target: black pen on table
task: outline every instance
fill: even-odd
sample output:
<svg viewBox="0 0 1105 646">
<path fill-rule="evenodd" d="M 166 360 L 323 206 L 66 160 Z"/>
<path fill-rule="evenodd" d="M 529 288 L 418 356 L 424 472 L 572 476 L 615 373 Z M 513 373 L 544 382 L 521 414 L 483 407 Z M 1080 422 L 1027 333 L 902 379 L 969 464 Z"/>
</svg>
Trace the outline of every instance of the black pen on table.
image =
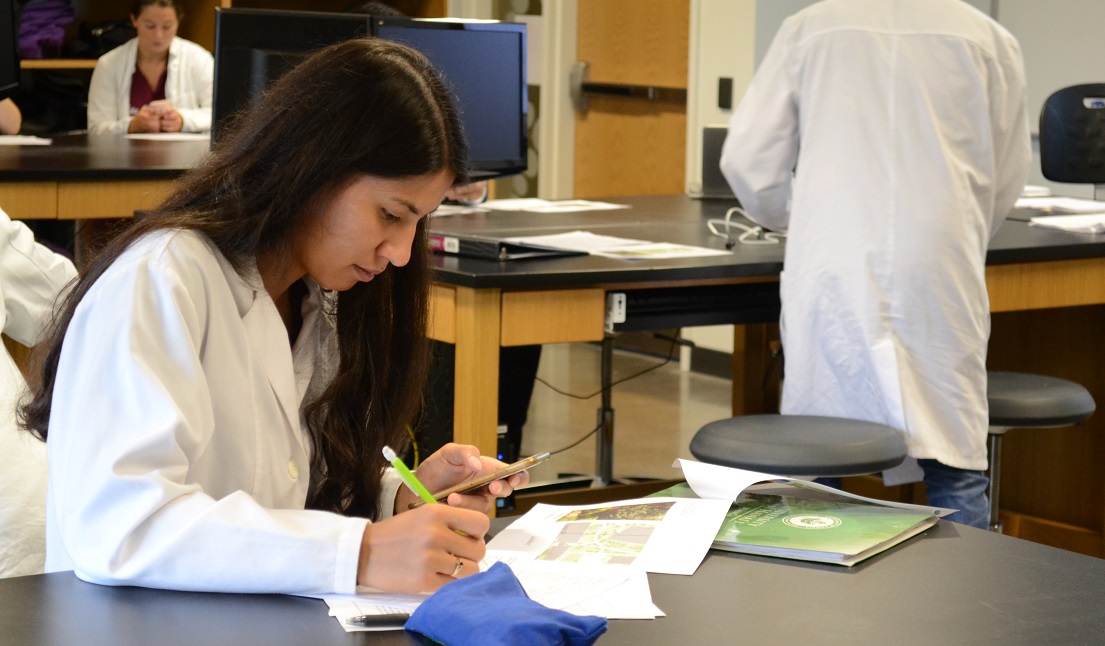
<svg viewBox="0 0 1105 646">
<path fill-rule="evenodd" d="M 402 627 L 411 616 L 409 613 L 401 613 L 394 613 L 363 615 L 349 618 L 345 621 L 349 625 L 361 627 Z"/>
</svg>

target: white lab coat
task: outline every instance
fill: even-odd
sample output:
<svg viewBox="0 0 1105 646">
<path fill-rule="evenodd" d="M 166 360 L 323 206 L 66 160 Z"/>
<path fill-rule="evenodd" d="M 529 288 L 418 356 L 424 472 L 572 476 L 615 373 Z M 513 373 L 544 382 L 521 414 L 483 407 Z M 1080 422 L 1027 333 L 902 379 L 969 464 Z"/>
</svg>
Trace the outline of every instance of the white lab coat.
<svg viewBox="0 0 1105 646">
<path fill-rule="evenodd" d="M 16 405 L 26 385 L 22 374 L 6 350 L 0 353 L 0 506 L 0 577 L 42 573 L 45 553 L 44 537 L 47 469 L 45 444 L 17 428 Z M 34 345 L 49 319 L 56 297 L 77 273 L 69 260 L 36 243 L 32 232 L 20 222 L 14 222 L 0 209 L 0 317 L 0 327 L 6 335 L 24 345 Z"/>
<path fill-rule="evenodd" d="M 986 349 L 991 323 L 983 269 L 988 243 L 1023 188 L 1031 156 L 1022 56 L 1014 38 L 988 17 L 958 0 L 824 0 L 785 20 L 730 123 L 720 166 L 750 217 L 770 229 L 788 231 L 782 284 L 782 340 L 787 361 L 781 412 L 855 418 L 887 424 L 906 431 L 910 456 L 977 471 L 987 467 Z"/>
<path fill-rule="evenodd" d="M 303 327 L 292 349 L 284 325 L 255 268 L 240 276 L 207 238 L 195 232 L 170 230 L 148 235 L 117 259 L 84 297 L 69 326 L 60 358 L 48 438 L 50 476 L 47 515 L 47 571 L 74 569 L 79 577 L 92 582 L 190 590 L 290 593 L 353 592 L 365 520 L 304 508 L 308 491 L 310 447 L 300 409 L 329 383 L 337 360 L 332 320 L 320 310 L 321 291 L 312 280 L 303 307 Z M 380 501 L 384 516 L 390 515 L 399 479 L 388 468 Z"/>
<path fill-rule="evenodd" d="M 213 56 L 201 46 L 176 36 L 170 44 L 165 91 L 166 97 L 183 119 L 182 132 L 202 132 L 211 130 L 212 115 L 214 62 Z M 135 38 L 113 49 L 98 59 L 91 78 L 87 108 L 88 126 L 90 134 L 126 133 L 132 115 L 130 111 L 130 96 L 132 76 L 135 72 L 138 42 Z"/>
</svg>

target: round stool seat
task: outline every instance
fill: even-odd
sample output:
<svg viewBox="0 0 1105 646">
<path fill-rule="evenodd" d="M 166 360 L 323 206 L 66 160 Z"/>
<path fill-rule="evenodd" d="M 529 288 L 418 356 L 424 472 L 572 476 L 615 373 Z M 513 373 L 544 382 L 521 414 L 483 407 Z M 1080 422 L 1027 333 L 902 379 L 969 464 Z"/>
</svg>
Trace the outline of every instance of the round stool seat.
<svg viewBox="0 0 1105 646">
<path fill-rule="evenodd" d="M 704 462 L 777 475 L 800 476 L 847 476 L 879 472 L 899 465 L 908 455 L 903 433 L 885 425 L 849 419 L 799 415 L 749 415 L 720 420 L 707 424 L 696 433 L 690 445 L 691 454 Z"/>
<path fill-rule="evenodd" d="M 989 406 L 989 422 L 991 426 L 1000 428 L 1057 427 L 1080 423 L 1089 417 L 1095 410 L 1095 402 L 1086 388 L 1077 383 L 1049 376 L 1011 372 L 989 372 L 987 394 Z"/>
</svg>

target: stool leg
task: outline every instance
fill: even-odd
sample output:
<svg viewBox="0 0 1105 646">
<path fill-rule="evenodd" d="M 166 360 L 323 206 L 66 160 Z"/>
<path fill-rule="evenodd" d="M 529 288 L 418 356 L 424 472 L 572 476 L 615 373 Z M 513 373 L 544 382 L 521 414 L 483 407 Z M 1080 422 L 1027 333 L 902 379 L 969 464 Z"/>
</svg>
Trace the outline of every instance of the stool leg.
<svg viewBox="0 0 1105 646">
<path fill-rule="evenodd" d="M 613 484 L 613 475 L 614 411 L 612 406 L 613 364 L 613 335 L 605 335 L 601 345 L 601 382 L 602 386 L 601 407 L 598 411 L 598 423 L 601 427 L 596 437 L 596 475 L 594 483 L 594 487 L 604 487 Z"/>
<path fill-rule="evenodd" d="M 1002 533 L 1002 525 L 999 519 L 999 502 L 1001 455 L 1001 434 L 989 434 L 989 478 L 990 482 L 988 495 L 990 514 L 990 530 L 997 533 Z"/>
</svg>

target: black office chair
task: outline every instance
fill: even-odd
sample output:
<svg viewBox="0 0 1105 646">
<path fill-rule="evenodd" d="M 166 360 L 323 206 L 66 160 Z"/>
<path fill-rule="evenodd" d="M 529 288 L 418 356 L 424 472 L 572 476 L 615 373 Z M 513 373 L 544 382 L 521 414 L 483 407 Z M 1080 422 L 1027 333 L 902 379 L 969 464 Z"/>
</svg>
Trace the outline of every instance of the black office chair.
<svg viewBox="0 0 1105 646">
<path fill-rule="evenodd" d="M 1048 97 L 1041 111 L 1039 126 L 1039 143 L 1042 172 L 1045 178 L 1055 182 L 1105 184 L 1105 82 L 1072 86 L 1058 90 Z"/>
<path fill-rule="evenodd" d="M 703 462 L 778 475 L 793 476 L 841 477 L 875 473 L 898 466 L 908 455 L 903 433 L 888 426 L 857 420 L 818 416 L 765 414 L 733 417 L 708 423 L 696 433 L 690 445 L 691 454 Z"/>
<path fill-rule="evenodd" d="M 990 509 L 990 530 L 1001 533 L 1003 529 L 999 517 L 1002 436 L 1011 428 L 1055 428 L 1081 423 L 1095 411 L 1095 401 L 1086 388 L 1072 381 L 1036 374 L 992 371 L 988 373 Z M 1048 180 L 1069 183 L 1105 184 L 1105 82 L 1072 86 L 1056 91 L 1045 102 L 1040 115 L 1039 140 L 1042 173 Z"/>
</svg>

